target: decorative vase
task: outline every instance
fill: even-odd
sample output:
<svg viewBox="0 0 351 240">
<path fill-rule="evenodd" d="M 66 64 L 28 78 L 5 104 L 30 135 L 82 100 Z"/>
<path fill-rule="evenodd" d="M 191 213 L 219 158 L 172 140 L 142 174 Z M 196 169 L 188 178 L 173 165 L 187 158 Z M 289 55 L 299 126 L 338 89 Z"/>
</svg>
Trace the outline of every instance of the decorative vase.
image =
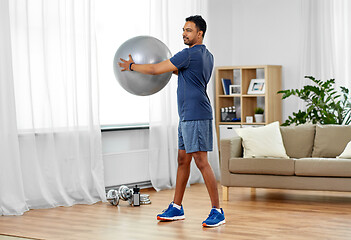
<svg viewBox="0 0 351 240">
<path fill-rule="evenodd" d="M 262 123 L 263 121 L 263 114 L 256 114 L 254 115 L 255 117 L 255 122 L 258 123 Z"/>
</svg>

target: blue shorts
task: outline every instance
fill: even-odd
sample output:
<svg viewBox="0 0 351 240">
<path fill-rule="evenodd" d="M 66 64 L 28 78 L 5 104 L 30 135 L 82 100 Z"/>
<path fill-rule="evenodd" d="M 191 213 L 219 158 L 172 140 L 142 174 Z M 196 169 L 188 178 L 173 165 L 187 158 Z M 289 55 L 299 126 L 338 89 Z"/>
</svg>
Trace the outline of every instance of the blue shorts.
<svg viewBox="0 0 351 240">
<path fill-rule="evenodd" d="M 178 148 L 181 150 L 186 150 L 186 153 L 191 153 L 201 151 L 213 151 L 213 139 L 212 120 L 192 120 L 190 121 L 180 121 L 178 128 Z"/>
</svg>

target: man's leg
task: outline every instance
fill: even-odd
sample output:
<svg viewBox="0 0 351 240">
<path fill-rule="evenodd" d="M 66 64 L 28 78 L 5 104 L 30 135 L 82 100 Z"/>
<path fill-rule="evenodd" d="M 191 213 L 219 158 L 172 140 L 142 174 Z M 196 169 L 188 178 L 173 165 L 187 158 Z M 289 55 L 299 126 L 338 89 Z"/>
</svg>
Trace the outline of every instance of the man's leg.
<svg viewBox="0 0 351 240">
<path fill-rule="evenodd" d="M 167 209 L 162 213 L 157 215 L 157 219 L 163 221 L 169 221 L 180 220 L 185 219 L 183 207 L 181 205 L 184 194 L 184 193 L 186 186 L 190 173 L 190 163 L 192 159 L 192 155 L 190 154 L 186 154 L 185 150 L 180 150 L 179 148 L 178 153 L 178 166 L 177 173 L 176 186 L 173 203 L 171 203 Z"/>
<path fill-rule="evenodd" d="M 192 153 L 193 156 L 196 164 L 200 171 L 204 179 L 210 198 L 212 206 L 216 208 L 220 208 L 219 201 L 217 185 L 217 182 L 213 171 L 208 161 L 207 154 L 207 152 L 199 151 L 200 152 L 196 152 Z"/>
<path fill-rule="evenodd" d="M 192 158 L 192 154 L 187 154 L 185 150 L 178 150 L 178 165 L 176 183 L 174 198 L 173 202 L 178 205 L 181 205 L 183 198 L 185 190 L 190 173 L 190 165 Z"/>
<path fill-rule="evenodd" d="M 208 161 L 207 156 L 207 152 L 200 151 L 198 152 L 194 152 L 193 155 L 195 162 L 197 166 L 201 172 L 205 182 L 208 192 L 210 196 L 212 207 L 211 211 L 207 219 L 201 223 L 203 227 L 216 227 L 221 225 L 225 223 L 224 211 L 220 208 L 219 203 L 217 184 L 214 173 Z"/>
</svg>

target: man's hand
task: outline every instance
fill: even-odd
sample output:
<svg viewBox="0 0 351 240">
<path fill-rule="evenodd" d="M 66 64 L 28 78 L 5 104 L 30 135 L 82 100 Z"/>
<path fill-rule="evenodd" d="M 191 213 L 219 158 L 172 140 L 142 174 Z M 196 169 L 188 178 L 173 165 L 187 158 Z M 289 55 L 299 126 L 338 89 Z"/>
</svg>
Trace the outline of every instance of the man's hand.
<svg viewBox="0 0 351 240">
<path fill-rule="evenodd" d="M 134 63 L 134 59 L 133 61 L 131 54 L 129 54 L 129 60 L 127 61 L 121 58 L 119 59 L 123 62 L 118 62 L 119 66 L 122 68 L 121 71 L 130 71 L 130 68 L 129 67 L 131 63 Z"/>
<path fill-rule="evenodd" d="M 145 74 L 153 75 L 157 75 L 162 74 L 168 72 L 173 72 L 174 74 L 178 74 L 177 68 L 173 65 L 169 59 L 168 59 L 161 62 L 154 64 L 133 64 L 132 67 L 132 71 L 134 71 Z M 119 66 L 122 68 L 121 71 L 130 71 L 130 64 L 135 62 L 134 61 L 129 53 L 129 59 L 128 61 L 121 58 L 120 57 L 121 62 L 118 62 Z"/>
</svg>

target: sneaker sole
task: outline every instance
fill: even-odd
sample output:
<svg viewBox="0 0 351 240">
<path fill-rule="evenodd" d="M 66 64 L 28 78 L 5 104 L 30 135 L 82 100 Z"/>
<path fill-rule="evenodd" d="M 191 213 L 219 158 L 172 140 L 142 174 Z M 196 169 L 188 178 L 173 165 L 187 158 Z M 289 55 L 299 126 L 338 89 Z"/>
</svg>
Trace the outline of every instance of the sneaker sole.
<svg viewBox="0 0 351 240">
<path fill-rule="evenodd" d="M 168 217 L 161 217 L 157 216 L 157 220 L 164 221 L 169 221 L 184 220 L 185 218 L 185 216 Z"/>
<path fill-rule="evenodd" d="M 202 224 L 203 227 L 216 227 L 226 223 L 224 219 L 223 221 L 222 221 L 218 223 L 213 225 L 209 225 L 205 223 Z"/>
</svg>

